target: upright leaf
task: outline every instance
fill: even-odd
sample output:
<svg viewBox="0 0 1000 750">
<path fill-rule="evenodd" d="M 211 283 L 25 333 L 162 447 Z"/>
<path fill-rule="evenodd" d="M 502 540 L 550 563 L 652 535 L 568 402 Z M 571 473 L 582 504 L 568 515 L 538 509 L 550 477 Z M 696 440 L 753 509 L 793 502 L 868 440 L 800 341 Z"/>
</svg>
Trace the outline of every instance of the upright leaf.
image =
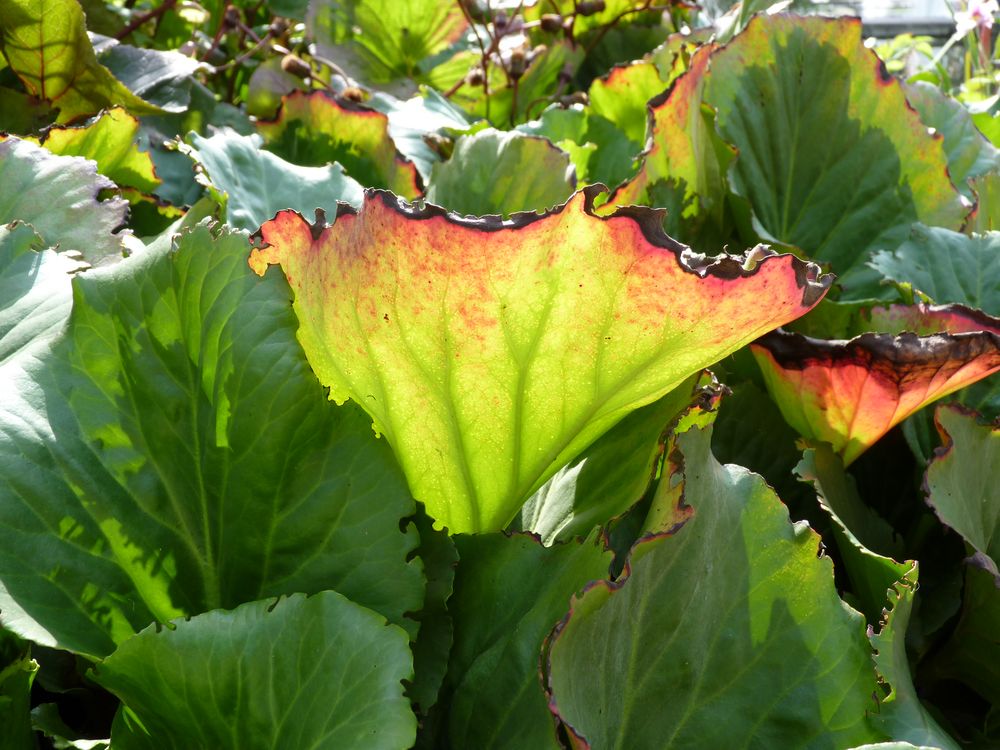
<svg viewBox="0 0 1000 750">
<path fill-rule="evenodd" d="M 113 730 L 112 743 L 125 750 L 186 750 L 197 747 L 239 750 L 321 747 L 363 747 L 378 750 L 402 750 L 411 746 L 417 726 L 400 682 L 413 674 L 406 634 L 371 611 L 334 592 L 321 592 L 309 597 L 299 594 L 276 601 L 254 601 L 230 611 L 217 610 L 177 622 L 172 630 L 152 626 L 127 641 L 99 665 L 93 679 L 122 698 L 125 708 Z"/>
<path fill-rule="evenodd" d="M 50 103 L 59 110 L 57 122 L 66 123 L 114 105 L 123 106 L 134 114 L 154 114 L 160 111 L 131 92 L 98 62 L 87 33 L 83 10 L 76 0 L 0 0 L 0 46 L 12 71 L 18 75 L 30 95 Z"/>
<path fill-rule="evenodd" d="M 624 208 L 603 219 L 592 212 L 596 192 L 589 189 L 547 215 L 521 214 L 511 221 L 460 219 L 436 207 L 410 208 L 385 193 L 369 192 L 360 213 L 343 210 L 333 226 L 312 226 L 294 212 L 283 212 L 260 229 L 264 247 L 253 254 L 250 264 L 259 272 L 279 262 L 295 290 L 300 338 L 317 375 L 338 402 L 350 398 L 363 406 L 394 448 L 414 492 L 435 519 L 455 532 L 503 529 L 527 497 L 573 457 L 630 412 L 665 395 L 687 377 L 776 326 L 804 313 L 822 296 L 829 278 L 817 279 L 816 268 L 788 255 L 706 260 L 662 234 L 659 212 Z"/>
<path fill-rule="evenodd" d="M 787 511 L 763 480 L 740 467 L 719 465 L 710 453 L 711 429 L 696 428 L 679 436 L 680 475 L 663 476 L 660 487 L 679 502 L 672 508 L 678 521 L 671 529 L 649 535 L 636 544 L 625 580 L 591 584 L 551 636 L 547 668 L 551 705 L 580 748 L 778 747 L 841 748 L 876 738 L 865 723 L 875 682 L 862 617 L 845 606 L 834 589 L 831 561 L 817 556 L 820 539 L 803 524 L 790 524 Z"/>
</svg>

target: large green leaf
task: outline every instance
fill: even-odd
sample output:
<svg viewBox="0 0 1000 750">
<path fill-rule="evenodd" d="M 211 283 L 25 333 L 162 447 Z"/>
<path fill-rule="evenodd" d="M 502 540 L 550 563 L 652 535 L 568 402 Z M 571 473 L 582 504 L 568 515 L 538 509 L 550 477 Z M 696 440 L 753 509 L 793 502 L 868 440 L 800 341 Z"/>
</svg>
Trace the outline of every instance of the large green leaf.
<svg viewBox="0 0 1000 750">
<path fill-rule="evenodd" d="M 331 406 L 297 346 L 288 286 L 277 273 L 259 281 L 247 266 L 246 234 L 200 226 L 180 237 L 175 253 L 165 241 L 110 268 L 76 277 L 73 313 L 67 334 L 52 349 L 9 360 L 0 370 L 0 601 L 4 626 L 38 642 L 101 656 L 148 623 L 284 593 L 335 589 L 397 622 L 424 600 L 419 561 L 406 562 L 417 542 L 413 529 L 401 530 L 400 521 L 415 508 L 387 445 L 376 441 L 361 410 Z"/>
<path fill-rule="evenodd" d="M 456 537 L 460 558 L 451 608 L 455 618 L 456 638 L 449 669 L 449 681 L 454 692 L 450 702 L 449 734 L 453 748 L 558 749 L 555 728 L 539 678 L 539 664 L 543 639 L 568 610 L 571 597 L 590 581 L 607 577 L 612 555 L 602 547 L 596 534 L 589 540 L 544 547 L 530 535 L 489 534 Z"/>
<path fill-rule="evenodd" d="M 971 200 L 975 197 L 968 180 L 1000 168 L 1000 152 L 979 131 L 974 124 L 968 108 L 943 92 L 937 85 L 924 81 L 918 81 L 903 85 L 908 102 L 916 109 L 922 122 L 941 136 L 951 179 L 965 197 Z"/>
<path fill-rule="evenodd" d="M 321 592 L 309 597 L 299 594 L 284 599 L 255 601 L 229 611 L 216 610 L 176 623 L 172 630 L 153 626 L 127 641 L 99 665 L 93 679 L 122 699 L 125 707 L 111 734 L 114 748 L 153 750 L 216 748 L 220 750 L 256 750 L 292 748 L 370 748 L 374 750 L 402 750 L 412 745 L 417 724 L 403 693 L 402 680 L 412 676 L 412 661 L 405 633 L 375 613 L 334 592 Z"/>
<path fill-rule="evenodd" d="M 0 222 L 6 223 L 17 220 L 31 224 L 46 246 L 56 246 L 63 251 L 71 250 L 80 253 L 92 264 L 106 263 L 120 258 L 123 252 L 121 238 L 112 233 L 125 222 L 127 203 L 116 197 L 102 199 L 103 192 L 114 188 L 114 183 L 98 174 L 95 163 L 78 157 L 56 156 L 35 144 L 15 138 L 0 141 L 0 184 L 4 185 L 0 197 Z"/>
<path fill-rule="evenodd" d="M 309 93 L 296 91 L 282 99 L 282 107 L 275 121 L 258 121 L 257 126 L 269 149 L 286 160 L 305 166 L 324 166 L 332 162 L 340 162 L 351 176 L 366 187 L 386 188 L 406 198 L 416 198 L 421 192 L 420 179 L 414 165 L 399 154 L 389 134 L 389 120 L 386 114 L 339 99 L 320 91 Z"/>
<path fill-rule="evenodd" d="M 831 443 L 848 465 L 897 424 L 926 405 L 1000 371 L 1000 320 L 961 306 L 896 306 L 867 308 L 872 327 L 901 333 L 865 333 L 850 339 L 823 340 L 785 331 L 773 331 L 750 345 L 770 392 L 789 424 L 803 436 Z"/>
<path fill-rule="evenodd" d="M 937 722 L 921 703 L 913 682 L 905 639 L 906 631 L 912 614 L 918 579 L 918 566 L 914 565 L 890 592 L 890 603 L 878 634 L 870 637 L 876 653 L 874 659 L 880 676 L 890 687 L 890 693 L 881 699 L 878 711 L 872 714 L 872 723 L 883 730 L 887 736 L 919 745 L 929 745 L 945 750 L 959 750 L 960 746 Z"/>
<path fill-rule="evenodd" d="M 496 530 L 505 527 L 528 496 L 571 459 L 630 412 L 663 396 L 691 375 L 771 329 L 804 313 L 822 296 L 829 278 L 817 279 L 816 269 L 789 255 L 706 260 L 662 234 L 659 212 L 624 208 L 605 218 L 593 214 L 594 190 L 586 190 L 548 215 L 521 214 L 512 220 L 459 218 L 435 207 L 410 208 L 388 194 L 370 190 L 359 214 L 343 210 L 333 226 L 312 226 L 295 212 L 283 212 L 260 229 L 264 245 L 250 260 L 261 274 L 268 264 L 280 263 L 296 292 L 295 308 L 301 322 L 299 336 L 315 371 L 337 402 L 352 398 L 366 410 L 394 448 L 414 492 L 435 519 L 455 532 Z"/>
<path fill-rule="evenodd" d="M 790 524 L 787 511 L 761 478 L 737 466 L 720 466 L 710 454 L 711 429 L 696 428 L 677 437 L 681 473 L 663 477 L 660 487 L 670 506 L 662 520 L 674 523 L 636 543 L 625 580 L 593 584 L 577 599 L 551 640 L 547 667 L 551 705 L 580 747 L 606 748 L 775 747 L 841 748 L 877 739 L 865 723 L 875 685 L 862 616 L 846 607 L 835 592 L 831 560 L 817 556 L 820 539 L 803 524 Z"/>
<path fill-rule="evenodd" d="M 4 301 L 0 314 L 0 365 L 26 348 L 37 345 L 43 340 L 60 331 L 69 315 L 72 303 L 70 274 L 83 269 L 85 265 L 69 256 L 42 249 L 41 241 L 28 225 L 12 224 L 0 227 L 0 300 Z"/>
<path fill-rule="evenodd" d="M 192 132 L 188 138 L 193 147 L 188 153 L 200 166 L 205 183 L 226 207 L 228 223 L 240 229 L 254 230 L 282 209 L 289 208 L 310 214 L 317 208 L 335 210 L 339 200 L 360 206 L 363 196 L 363 186 L 345 174 L 339 163 L 320 167 L 305 167 L 292 164 L 260 148 L 260 136 L 242 136 L 229 129 L 223 129 L 207 139 Z"/>
<path fill-rule="evenodd" d="M 945 444 L 928 467 L 925 482 L 929 503 L 943 523 L 957 532 L 974 549 L 992 563 L 992 571 L 1000 588 L 1000 487 L 996 480 L 1000 469 L 1000 425 L 978 425 L 974 415 L 966 413 L 958 406 L 942 406 L 935 412 L 935 419 Z"/>
<path fill-rule="evenodd" d="M 870 265 L 889 280 L 910 285 L 939 303 L 960 303 L 996 316 L 1000 315 L 1000 233 L 994 232 L 970 236 L 938 227 L 926 227 L 918 225 L 912 228 L 909 238 L 892 252 L 880 252 L 874 256 Z"/>
<path fill-rule="evenodd" d="M 123 106 L 135 114 L 153 114 L 160 111 L 131 92 L 98 62 L 87 33 L 83 11 L 77 0 L 0 0 L 0 46 L 10 67 L 22 81 L 29 94 L 50 103 L 59 110 L 58 122 L 65 123 L 114 105 Z"/>
<path fill-rule="evenodd" d="M 648 114 L 647 103 L 667 88 L 654 63 L 642 61 L 615 67 L 605 76 L 594 81 L 588 91 L 590 112 L 605 118 L 619 127 L 628 139 L 641 147 L 646 142 Z"/>
<path fill-rule="evenodd" d="M 488 129 L 458 139 L 449 161 L 434 165 L 426 194 L 427 201 L 461 214 L 476 216 L 498 214 L 506 216 L 519 211 L 543 211 L 563 203 L 574 191 L 576 180 L 569 156 L 544 138 L 530 136 L 514 131 L 507 132 Z"/>
</svg>

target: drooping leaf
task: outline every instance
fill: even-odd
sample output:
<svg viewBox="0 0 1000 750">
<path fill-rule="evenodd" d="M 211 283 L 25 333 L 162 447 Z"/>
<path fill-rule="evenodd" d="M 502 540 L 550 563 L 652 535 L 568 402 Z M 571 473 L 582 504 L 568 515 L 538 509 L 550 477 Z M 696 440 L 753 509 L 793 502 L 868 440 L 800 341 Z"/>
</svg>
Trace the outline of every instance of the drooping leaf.
<svg viewBox="0 0 1000 750">
<path fill-rule="evenodd" d="M 299 593 L 280 600 L 252 601 L 231 611 L 217 610 L 175 623 L 174 629 L 149 628 L 125 642 L 95 670 L 94 679 L 122 699 L 125 707 L 112 732 L 113 746 L 125 749 L 185 750 L 196 747 L 243 750 L 320 747 L 352 747 L 393 750 L 411 747 L 417 724 L 403 693 L 402 680 L 413 674 L 406 634 L 377 614 L 330 590 L 307 597 Z"/>
<path fill-rule="evenodd" d="M 445 49 L 461 35 L 466 27 L 465 16 L 455 3 L 442 3 L 437 0 L 409 0 L 405 4 L 392 0 L 356 0 L 346 3 L 329 0 L 315 0 L 310 3 L 306 22 L 308 31 L 325 57 L 340 60 L 343 55 L 337 48 L 345 45 L 360 58 L 365 79 L 379 84 L 399 78 L 421 78 L 421 63 L 427 58 Z"/>
<path fill-rule="evenodd" d="M 659 400 L 634 411 L 558 472 L 526 501 L 519 514 L 518 527 L 539 535 L 544 544 L 587 535 L 592 529 L 625 512 L 641 498 L 652 482 L 657 460 L 662 453 L 662 435 L 699 394 L 698 377 L 692 377 Z"/>
<path fill-rule="evenodd" d="M 925 80 L 904 84 L 904 91 L 909 102 L 916 110 L 924 124 L 942 136 L 950 177 L 961 193 L 970 200 L 975 198 L 969 180 L 1000 168 L 1000 152 L 977 129 L 968 108 L 946 94 L 937 86 Z"/>
<path fill-rule="evenodd" d="M 121 258 L 123 251 L 120 237 L 113 234 L 125 221 L 127 203 L 116 196 L 102 200 L 102 192 L 114 188 L 114 183 L 97 173 L 96 163 L 78 157 L 58 156 L 35 144 L 15 138 L 0 141 L 0 216 L 0 222 L 22 221 L 31 225 L 41 238 L 45 246 L 81 253 L 88 262 L 94 265 L 109 263 Z"/>
<path fill-rule="evenodd" d="M 870 637 L 875 653 L 874 660 L 880 676 L 889 686 L 891 692 L 880 700 L 879 710 L 871 715 L 872 723 L 884 732 L 886 736 L 920 745 L 932 746 L 944 750 L 959 750 L 959 745 L 938 723 L 921 703 L 914 685 L 906 647 L 905 636 L 913 610 L 914 600 L 918 579 L 918 569 L 915 562 L 907 573 L 890 591 L 890 605 L 887 609 L 879 633 Z"/>
<path fill-rule="evenodd" d="M 455 618 L 456 638 L 448 678 L 454 692 L 450 702 L 449 736 L 453 747 L 498 748 L 559 748 L 554 725 L 538 675 L 543 639 L 566 612 L 572 596 L 590 581 L 607 577 L 612 557 L 594 534 L 589 540 L 544 547 L 529 534 L 456 536 L 460 559 L 451 606 Z"/>
<path fill-rule="evenodd" d="M 579 747 L 610 748 L 748 747 L 839 748 L 877 739 L 865 723 L 875 682 L 862 617 L 845 606 L 835 592 L 830 559 L 817 557 L 819 538 L 803 524 L 790 524 L 787 511 L 761 478 L 739 467 L 719 465 L 710 452 L 711 430 L 697 427 L 678 436 L 679 472 L 662 478 L 660 488 L 676 499 L 673 527 L 649 535 L 635 544 L 627 576 L 614 583 L 597 582 L 586 590 L 551 637 L 547 667 L 551 706 Z"/>
<path fill-rule="evenodd" d="M 892 252 L 879 252 L 872 259 L 871 266 L 889 280 L 910 285 L 939 303 L 958 303 L 981 310 L 991 315 L 1000 315 L 1000 233 L 994 232 L 970 236 L 939 227 L 926 227 L 918 225 L 912 228 L 909 238 Z"/>
<path fill-rule="evenodd" d="M 388 132 L 388 117 L 382 113 L 332 97 L 321 91 L 309 93 L 296 91 L 282 99 L 282 107 L 276 120 L 258 122 L 257 126 L 269 149 L 287 161 L 305 166 L 323 166 L 338 161 L 351 176 L 365 186 L 389 189 L 406 198 L 414 198 L 421 193 L 420 179 L 414 165 L 400 156 Z"/>
<path fill-rule="evenodd" d="M 410 208 L 385 193 L 370 191 L 359 214 L 342 211 L 333 227 L 313 227 L 294 212 L 283 212 L 261 228 L 262 247 L 250 259 L 257 272 L 279 262 L 295 289 L 300 338 L 315 371 L 335 400 L 353 399 L 365 409 L 394 448 L 414 492 L 435 519 L 455 532 L 503 529 L 527 497 L 560 468 L 630 412 L 663 396 L 686 378 L 766 331 L 806 312 L 822 295 L 830 279 L 793 256 L 704 259 L 662 234 L 659 212 L 624 208 L 605 218 L 592 213 L 596 190 L 586 190 L 548 215 L 522 214 L 510 221 L 461 219 L 434 207 Z"/>
<path fill-rule="evenodd" d="M 124 110 L 116 107 L 101 114 L 96 120 L 81 127 L 58 127 L 49 129 L 40 144 L 54 154 L 83 157 L 95 161 L 99 173 L 109 178 L 121 187 L 130 187 L 146 192 L 153 192 L 162 182 L 157 176 L 149 152 L 140 151 L 137 145 L 139 120 Z M 26 139 L 37 143 L 38 139 Z"/>
<path fill-rule="evenodd" d="M 945 405 L 935 411 L 935 420 L 944 444 L 928 466 L 925 482 L 929 503 L 943 523 L 957 532 L 972 548 L 992 562 L 992 571 L 1000 588 L 1000 487 L 996 480 L 1000 467 L 1000 425 L 978 425 L 974 415 L 965 413 L 960 407 Z"/>
<path fill-rule="evenodd" d="M 913 566 L 912 561 L 904 562 L 902 549 L 890 525 L 862 501 L 853 478 L 844 471 L 843 463 L 827 443 L 815 443 L 808 446 L 795 470 L 797 478 L 814 486 L 820 506 L 831 517 L 834 537 L 853 589 L 859 600 L 860 608 L 872 626 L 878 623 L 887 604 L 888 592 L 905 577 Z"/>
<path fill-rule="evenodd" d="M 172 253 L 169 241 L 155 244 L 115 266 L 75 278 L 74 308 L 67 334 L 49 350 L 11 359 L 0 368 L 0 618 L 10 630 L 43 644 L 101 657 L 147 624 L 274 595 L 335 589 L 397 622 L 420 607 L 424 594 L 419 561 L 406 562 L 417 542 L 415 531 L 399 524 L 415 507 L 386 444 L 374 440 L 367 417 L 356 407 L 335 408 L 329 402 L 297 346 L 289 290 L 279 273 L 259 281 L 246 265 L 246 234 L 200 226 L 182 235 Z"/>
<path fill-rule="evenodd" d="M 27 225 L 12 224 L 0 227 L 0 300 L 4 301 L 0 314 L 0 365 L 26 348 L 35 346 L 60 331 L 68 318 L 72 304 L 71 274 L 83 269 L 85 265 L 69 256 L 44 249 L 40 239 Z"/>
<path fill-rule="evenodd" d="M 161 110 L 135 95 L 98 62 L 87 32 L 83 11 L 77 0 L 0 0 L 0 46 L 9 66 L 20 78 L 29 94 L 50 103 L 59 110 L 57 122 L 65 123 L 115 105 L 123 106 L 134 114 L 155 114 Z"/>
<path fill-rule="evenodd" d="M 496 214 L 507 216 L 519 211 L 543 211 L 564 203 L 575 190 L 576 178 L 568 155 L 543 138 L 528 136 L 515 131 L 488 129 L 457 139 L 453 153 L 448 161 L 434 165 L 426 194 L 427 201 L 464 215 L 477 216 Z"/>
<path fill-rule="evenodd" d="M 831 443 L 847 466 L 891 428 L 927 404 L 1000 370 L 1000 321 L 962 306 L 926 307 L 928 306 L 890 306 L 881 319 L 890 330 L 918 331 L 902 333 L 866 333 L 847 340 L 823 340 L 784 331 L 771 332 L 750 346 L 770 392 L 789 424 L 803 436 Z"/>
<path fill-rule="evenodd" d="M 193 133 L 188 136 L 193 147 L 188 153 L 199 163 L 207 185 L 226 206 L 228 223 L 240 229 L 253 230 L 287 207 L 311 215 L 316 208 L 334 211 L 339 200 L 360 206 L 363 196 L 363 186 L 345 174 L 339 163 L 322 167 L 302 167 L 288 162 L 261 148 L 259 136 L 242 136 L 225 128 L 208 139 Z"/>
</svg>

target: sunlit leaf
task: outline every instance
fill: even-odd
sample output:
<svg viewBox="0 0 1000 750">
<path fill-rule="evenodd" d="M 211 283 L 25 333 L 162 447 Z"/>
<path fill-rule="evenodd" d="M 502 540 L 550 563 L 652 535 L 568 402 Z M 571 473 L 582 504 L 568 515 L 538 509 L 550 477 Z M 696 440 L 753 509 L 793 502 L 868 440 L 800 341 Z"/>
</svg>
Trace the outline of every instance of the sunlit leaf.
<svg viewBox="0 0 1000 750">
<path fill-rule="evenodd" d="M 342 100 L 338 100 L 322 92 L 307 93 L 296 91 L 282 99 L 282 106 L 275 121 L 258 121 L 257 126 L 269 149 L 287 161 L 304 166 L 324 166 L 333 162 L 339 162 L 350 176 L 366 187 L 386 188 L 406 198 L 413 198 L 421 193 L 421 184 L 415 166 L 399 154 L 388 132 L 389 120 L 385 114 Z"/>
<path fill-rule="evenodd" d="M 57 122 L 65 123 L 114 105 L 123 106 L 134 114 L 154 114 L 161 110 L 135 95 L 98 62 L 87 33 L 83 11 L 77 0 L 0 0 L 0 46 L 10 67 L 20 78 L 29 94 L 50 103 L 59 110 Z"/>
<path fill-rule="evenodd" d="M 435 519 L 455 532 L 503 529 L 527 497 L 561 467 L 630 412 L 663 396 L 692 374 L 784 322 L 803 314 L 821 297 L 830 279 L 796 258 L 756 252 L 752 258 L 704 259 L 662 234 L 659 212 L 624 208 L 605 218 L 593 214 L 593 190 L 578 193 L 565 205 L 546 215 L 523 214 L 511 221 L 461 219 L 432 206 L 411 209 L 385 193 L 369 192 L 359 214 L 342 210 L 333 227 L 311 226 L 297 213 L 283 212 L 260 229 L 264 247 L 251 255 L 251 265 L 261 273 L 269 264 L 280 263 L 295 292 L 300 337 L 315 372 L 337 402 L 351 398 L 365 409 L 394 448 L 414 492 Z"/>
<path fill-rule="evenodd" d="M 876 322 L 876 330 L 915 331 L 919 333 L 866 333 L 847 340 L 822 340 L 784 331 L 771 332 L 750 346 L 771 393 L 789 424 L 803 436 L 829 442 L 848 465 L 894 426 L 920 408 L 1000 370 L 1000 321 L 960 306 L 931 307 L 919 306 L 892 306 L 885 310 L 882 328 Z"/>
<path fill-rule="evenodd" d="M 17 220 L 30 224 L 41 238 L 44 246 L 80 253 L 93 265 L 110 263 L 121 258 L 123 251 L 120 237 L 113 234 L 125 221 L 127 203 L 118 197 L 103 198 L 103 192 L 114 188 L 114 183 L 98 174 L 96 163 L 77 157 L 57 156 L 32 143 L 15 138 L 0 141 L 0 216 L 0 222 L 6 223 Z"/>
</svg>

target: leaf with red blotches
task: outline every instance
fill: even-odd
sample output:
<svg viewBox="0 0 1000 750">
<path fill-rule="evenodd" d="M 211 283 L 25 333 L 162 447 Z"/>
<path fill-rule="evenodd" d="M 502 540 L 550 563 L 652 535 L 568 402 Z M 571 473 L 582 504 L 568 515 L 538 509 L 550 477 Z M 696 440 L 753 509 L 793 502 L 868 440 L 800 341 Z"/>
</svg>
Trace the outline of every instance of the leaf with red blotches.
<svg viewBox="0 0 1000 750">
<path fill-rule="evenodd" d="M 870 319 L 875 327 L 895 333 L 865 333 L 849 340 L 824 340 L 784 331 L 770 332 L 751 346 L 769 390 L 789 424 L 806 437 L 830 442 L 848 465 L 898 423 L 926 405 L 1000 370 L 1000 320 L 959 305 L 929 307 L 924 305 L 892 306 L 872 309 Z"/>
<path fill-rule="evenodd" d="M 349 175 L 366 187 L 386 188 L 410 200 L 422 194 L 422 185 L 415 165 L 400 155 L 389 134 L 389 121 L 385 114 L 345 100 L 335 98 L 321 91 L 309 93 L 296 91 L 283 98 L 281 110 L 275 120 L 258 122 L 258 128 L 269 150 L 294 164 L 319 167 L 335 162 L 340 163 Z"/>
<path fill-rule="evenodd" d="M 412 208 L 386 193 L 369 190 L 360 213 L 344 207 L 333 226 L 311 226 L 296 212 L 281 212 L 259 230 L 264 247 L 251 254 L 250 264 L 262 275 L 269 264 L 280 264 L 296 294 L 295 309 L 300 320 L 299 338 L 317 375 L 338 402 L 351 398 L 366 410 L 393 447 L 414 492 L 435 519 L 457 533 L 504 529 L 527 497 L 559 469 L 630 412 L 661 397 L 690 376 L 770 330 L 801 315 L 821 298 L 830 282 L 816 267 L 790 255 L 774 256 L 758 250 L 745 259 L 728 256 L 708 260 L 662 234 L 662 212 L 632 207 L 601 218 L 592 209 L 600 189 L 587 189 L 546 215 L 516 214 L 511 220 L 459 218 L 437 207 Z"/>
</svg>

